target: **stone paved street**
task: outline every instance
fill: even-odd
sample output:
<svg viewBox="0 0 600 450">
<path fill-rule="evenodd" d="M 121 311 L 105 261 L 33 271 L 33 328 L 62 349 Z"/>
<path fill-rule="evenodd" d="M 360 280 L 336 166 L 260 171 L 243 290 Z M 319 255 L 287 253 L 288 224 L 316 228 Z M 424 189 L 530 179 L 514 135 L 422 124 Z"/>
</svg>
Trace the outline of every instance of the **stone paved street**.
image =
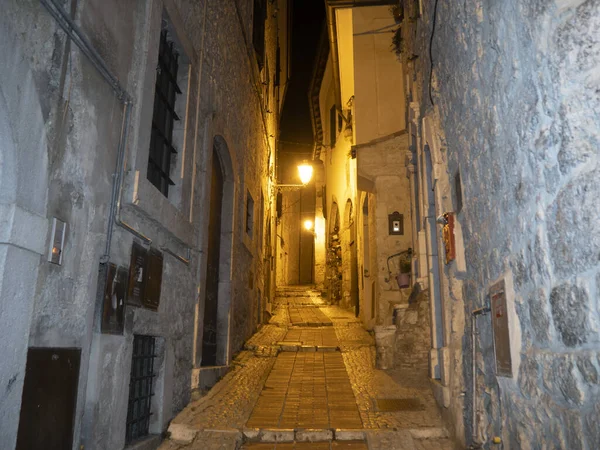
<svg viewBox="0 0 600 450">
<path fill-rule="evenodd" d="M 190 403 L 172 422 L 169 428 L 170 438 L 162 445 L 161 450 L 189 449 L 216 450 L 281 450 L 285 449 L 346 450 L 450 450 L 454 448 L 443 425 L 427 379 L 402 369 L 382 371 L 375 368 L 375 344 L 372 335 L 366 331 L 352 313 L 335 306 L 326 306 L 316 294 L 297 291 L 278 297 L 272 319 L 247 341 L 244 351 L 237 355 L 228 374 L 204 396 Z"/>
</svg>

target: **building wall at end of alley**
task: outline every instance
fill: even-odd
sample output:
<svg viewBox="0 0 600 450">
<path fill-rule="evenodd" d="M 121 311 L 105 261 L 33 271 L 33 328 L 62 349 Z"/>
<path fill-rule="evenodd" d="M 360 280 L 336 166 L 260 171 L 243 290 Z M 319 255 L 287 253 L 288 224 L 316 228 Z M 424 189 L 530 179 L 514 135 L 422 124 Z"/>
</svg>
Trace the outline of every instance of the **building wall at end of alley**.
<svg viewBox="0 0 600 450">
<path fill-rule="evenodd" d="M 424 249 L 427 222 L 425 209 L 433 205 L 434 218 L 446 212 L 455 212 L 456 260 L 445 265 L 441 225 L 430 235 L 437 238 L 441 299 L 439 316 L 434 316 L 434 335 L 441 326 L 438 386 L 435 390 L 458 439 L 467 445 L 476 442 L 488 445 L 498 435 L 509 448 L 595 448 L 600 438 L 597 417 L 600 412 L 598 311 L 600 230 L 597 214 L 600 204 L 598 144 L 600 123 L 597 69 L 600 62 L 600 3 L 593 1 L 538 1 L 472 2 L 460 8 L 445 1 L 402 1 L 404 20 L 402 27 L 402 57 L 410 90 L 408 94 L 413 167 L 417 175 L 419 242 Z M 495 287 L 503 280 L 507 307 L 472 319 L 475 309 L 496 305 Z M 493 323 L 505 314 L 508 318 L 509 342 L 494 342 Z M 496 367 L 497 354 L 509 356 L 513 367 Z M 476 320 L 477 332 L 475 342 L 471 336 L 472 320 Z M 422 188 L 436 186 L 429 200 Z"/>
<path fill-rule="evenodd" d="M 212 157 L 217 154 L 224 176 L 224 205 L 222 213 L 218 324 L 219 364 L 226 365 L 262 320 L 262 312 L 275 291 L 274 272 L 269 262 L 275 233 L 274 191 L 275 144 L 278 128 L 279 87 L 274 85 L 278 34 L 276 4 L 267 2 L 263 69 L 258 66 L 252 41 L 253 2 L 200 2 L 181 0 L 67 2 L 65 8 L 131 99 L 130 126 L 123 135 L 125 97 L 119 97 L 38 0 L 4 1 L 0 27 L 3 83 L 0 88 L 0 200 L 2 230 L 0 234 L 0 334 L 4 342 L 0 372 L 0 388 L 8 393 L 0 398 L 0 438 L 7 448 L 15 447 L 28 347 L 79 349 L 81 358 L 76 397 L 73 448 L 124 448 L 134 334 L 157 337 L 156 374 L 150 433 L 161 434 L 175 413 L 183 408 L 201 381 L 202 342 L 205 295 Z M 182 70 L 178 77 L 183 100 L 174 106 L 182 118 L 173 131 L 177 154 L 172 155 L 169 194 L 166 198 L 146 179 L 160 33 L 166 21 L 179 50 Z M 162 253 L 163 263 L 159 310 L 126 306 L 123 331 L 112 334 L 101 333 L 103 290 L 108 262 L 129 271 L 133 242 Z M 124 182 L 119 195 L 119 220 L 138 232 L 136 238 L 121 225 L 113 228 L 111 247 L 105 249 L 119 144 L 126 135 Z M 46 262 L 53 217 L 67 223 L 61 266 Z"/>
</svg>

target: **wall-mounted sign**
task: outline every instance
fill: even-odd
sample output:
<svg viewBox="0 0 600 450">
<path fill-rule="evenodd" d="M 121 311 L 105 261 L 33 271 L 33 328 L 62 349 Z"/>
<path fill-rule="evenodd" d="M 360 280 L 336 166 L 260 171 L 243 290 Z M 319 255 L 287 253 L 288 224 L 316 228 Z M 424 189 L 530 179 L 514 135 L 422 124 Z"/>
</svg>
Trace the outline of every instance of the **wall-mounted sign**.
<svg viewBox="0 0 600 450">
<path fill-rule="evenodd" d="M 404 230 L 403 215 L 396 211 L 388 215 L 389 235 L 404 235 Z"/>
<path fill-rule="evenodd" d="M 512 377 L 512 362 L 510 350 L 510 338 L 507 309 L 506 293 L 504 279 L 490 287 L 491 307 L 492 321 L 494 337 L 494 345 L 496 361 L 496 375 L 507 377 Z"/>
<path fill-rule="evenodd" d="M 125 299 L 128 273 L 126 268 L 120 267 L 118 268 L 112 263 L 108 265 L 107 276 L 105 284 L 101 325 L 101 332 L 111 334 L 123 334 L 124 326 Z"/>
<path fill-rule="evenodd" d="M 142 306 L 142 301 L 144 294 L 146 278 L 148 253 L 146 249 L 139 244 L 134 242 L 132 246 L 129 273 L 129 281 L 127 299 L 127 303 L 134 306 Z"/>
<path fill-rule="evenodd" d="M 456 256 L 455 244 L 454 227 L 454 222 L 455 218 L 453 213 L 445 213 L 443 216 L 445 220 L 445 223 L 442 230 L 444 244 L 445 246 L 445 259 L 447 265 L 454 260 Z"/>
<path fill-rule="evenodd" d="M 147 276 L 145 283 L 145 289 L 142 303 L 144 307 L 157 311 L 159 306 L 162 280 L 163 260 L 163 256 L 161 252 L 157 250 L 151 249 L 148 253 Z"/>
</svg>

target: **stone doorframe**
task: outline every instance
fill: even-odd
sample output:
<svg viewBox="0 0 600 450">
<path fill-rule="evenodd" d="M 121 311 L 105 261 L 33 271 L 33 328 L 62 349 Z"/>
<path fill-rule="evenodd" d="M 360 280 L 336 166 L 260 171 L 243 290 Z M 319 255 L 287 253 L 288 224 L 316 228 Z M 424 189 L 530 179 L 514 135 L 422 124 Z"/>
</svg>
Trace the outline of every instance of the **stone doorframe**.
<svg viewBox="0 0 600 450">
<path fill-rule="evenodd" d="M 441 203 L 438 197 L 440 191 L 436 188 L 441 168 L 440 148 L 441 144 L 434 133 L 431 118 L 425 117 L 422 121 L 422 137 L 418 165 L 420 171 L 422 200 L 423 228 L 426 246 L 426 259 L 428 279 L 428 286 L 430 293 L 431 337 L 430 364 L 430 376 L 435 379 L 442 379 L 446 341 L 444 298 L 442 292 L 441 269 L 444 265 L 441 260 L 440 241 L 438 237 L 439 228 L 436 219 L 441 213 Z"/>
<path fill-rule="evenodd" d="M 232 305 L 231 287 L 232 279 L 232 258 L 234 235 L 235 186 L 235 164 L 227 144 L 223 136 L 215 134 L 210 145 L 205 149 L 204 168 L 205 173 L 209 173 L 207 168 L 212 167 L 213 148 L 219 159 L 223 175 L 223 191 L 220 246 L 217 321 L 217 366 L 228 366 L 231 358 L 230 344 Z M 204 317 L 206 265 L 206 252 L 208 240 L 208 208 L 204 208 L 203 214 L 207 219 L 201 222 L 205 224 L 200 240 L 203 252 L 199 266 L 200 273 L 199 278 L 198 300 L 196 308 L 196 320 L 194 342 L 194 371 L 192 383 L 193 388 L 197 387 L 197 371 L 201 366 L 202 342 L 204 323 Z M 211 183 L 210 176 L 206 176 L 201 203 L 208 204 L 210 197 L 210 189 Z"/>
</svg>

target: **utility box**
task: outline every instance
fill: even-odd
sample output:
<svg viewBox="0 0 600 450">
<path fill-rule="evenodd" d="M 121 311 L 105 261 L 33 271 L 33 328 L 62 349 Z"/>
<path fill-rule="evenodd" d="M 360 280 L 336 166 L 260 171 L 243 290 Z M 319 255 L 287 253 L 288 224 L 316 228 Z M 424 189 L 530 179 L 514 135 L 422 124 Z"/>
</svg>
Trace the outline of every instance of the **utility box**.
<svg viewBox="0 0 600 450">
<path fill-rule="evenodd" d="M 490 287 L 491 309 L 496 365 L 496 375 L 506 377 L 512 377 L 512 362 L 510 348 L 510 338 L 506 295 L 505 282 L 506 281 L 502 280 Z"/>
</svg>

